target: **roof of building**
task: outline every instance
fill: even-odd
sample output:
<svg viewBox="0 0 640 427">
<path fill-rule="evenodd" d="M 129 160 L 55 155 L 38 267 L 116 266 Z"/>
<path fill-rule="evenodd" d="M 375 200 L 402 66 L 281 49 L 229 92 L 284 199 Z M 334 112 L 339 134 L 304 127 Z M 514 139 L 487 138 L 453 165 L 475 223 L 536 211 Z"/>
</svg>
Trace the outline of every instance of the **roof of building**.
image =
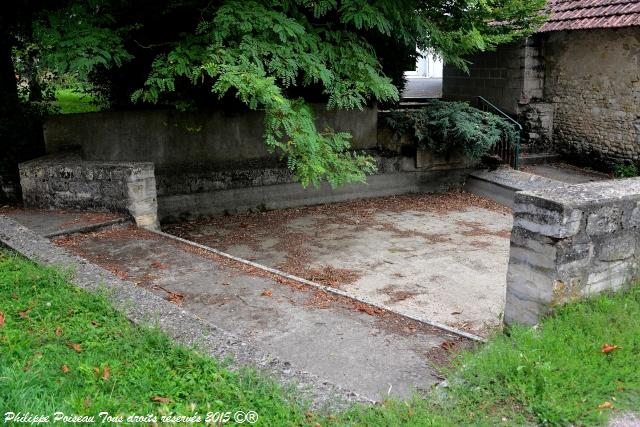
<svg viewBox="0 0 640 427">
<path fill-rule="evenodd" d="M 549 20 L 540 28 L 539 32 L 586 29 L 627 27 L 632 26 L 640 26 L 640 0 L 548 0 L 547 9 L 550 14 Z"/>
</svg>

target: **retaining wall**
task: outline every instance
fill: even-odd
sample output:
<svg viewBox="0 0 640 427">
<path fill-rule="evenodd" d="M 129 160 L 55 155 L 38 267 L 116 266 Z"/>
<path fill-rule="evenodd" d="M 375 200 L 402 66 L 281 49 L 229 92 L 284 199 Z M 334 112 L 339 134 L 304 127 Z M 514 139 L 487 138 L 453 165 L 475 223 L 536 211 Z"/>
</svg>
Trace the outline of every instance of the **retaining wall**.
<svg viewBox="0 0 640 427">
<path fill-rule="evenodd" d="M 57 157 L 53 156 L 36 159 L 19 165 L 20 179 L 25 207 L 71 209 L 130 213 L 138 226 L 148 228 L 158 228 L 156 186 L 153 163 L 143 162 L 100 162 L 86 161 L 71 157 Z"/>
<path fill-rule="evenodd" d="M 240 162 L 277 159 L 277 155 L 269 152 L 264 142 L 264 114 L 259 111 L 246 110 L 240 113 L 226 113 L 222 111 L 194 112 L 182 113 L 175 110 L 142 110 L 132 111 L 105 112 L 61 115 L 48 118 L 43 127 L 47 154 L 75 150 L 80 151 L 85 160 L 153 162 L 158 170 L 165 168 L 178 168 L 186 172 L 193 168 L 212 167 L 226 167 L 231 164 Z M 317 128 L 322 129 L 329 126 L 338 131 L 349 131 L 352 135 L 352 148 L 357 149 L 376 148 L 377 120 L 377 109 L 328 111 L 320 106 L 314 106 Z"/>
<path fill-rule="evenodd" d="M 514 206 L 514 224 L 512 233 L 504 321 L 508 324 L 519 323 L 534 324 L 560 304 L 576 299 L 610 290 L 616 290 L 640 278 L 640 177 L 550 188 L 516 194 Z"/>
</svg>

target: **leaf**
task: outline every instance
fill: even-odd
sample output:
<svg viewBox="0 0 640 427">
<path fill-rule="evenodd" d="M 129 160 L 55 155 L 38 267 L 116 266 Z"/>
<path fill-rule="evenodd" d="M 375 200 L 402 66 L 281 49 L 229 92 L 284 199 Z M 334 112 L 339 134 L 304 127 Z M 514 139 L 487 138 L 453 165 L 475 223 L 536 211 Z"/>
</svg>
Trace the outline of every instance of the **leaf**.
<svg viewBox="0 0 640 427">
<path fill-rule="evenodd" d="M 172 400 L 170 398 L 158 396 L 155 396 L 151 398 L 152 401 L 161 403 L 166 404 L 171 403 Z"/>
<path fill-rule="evenodd" d="M 4 326 L 5 322 L 4 312 L 0 312 L 0 327 Z"/>
<path fill-rule="evenodd" d="M 82 351 L 81 344 L 69 342 L 68 344 L 67 342 L 67 347 L 74 350 L 74 351 L 78 352 L 78 353 Z"/>
<path fill-rule="evenodd" d="M 62 365 L 61 369 L 62 373 L 66 374 L 70 372 L 70 367 L 69 369 L 68 365 L 64 364 L 65 365 Z"/>
<path fill-rule="evenodd" d="M 175 304 L 179 306 L 181 305 L 184 299 L 184 297 L 182 294 L 174 292 L 168 292 L 167 299 L 170 302 Z"/>
<path fill-rule="evenodd" d="M 272 297 L 273 293 L 272 290 L 268 289 L 265 289 L 261 294 L 262 296 L 271 297 Z"/>
<path fill-rule="evenodd" d="M 599 405 L 598 404 L 598 408 L 601 409 L 611 409 L 613 408 L 613 404 L 611 402 L 607 401 L 606 401 Z"/>
<path fill-rule="evenodd" d="M 21 311 L 19 313 L 20 317 L 23 318 L 28 318 L 28 315 L 29 309 L 25 309 L 27 310 Z"/>
<path fill-rule="evenodd" d="M 104 380 L 108 380 L 110 377 L 110 369 L 108 365 L 106 365 L 103 370 L 102 379 Z"/>
<path fill-rule="evenodd" d="M 54 332 L 56 336 L 60 337 L 62 333 L 62 331 L 61 326 L 60 328 L 59 326 L 55 328 L 55 332 Z"/>
<path fill-rule="evenodd" d="M 602 350 L 601 348 L 602 353 L 607 354 L 615 350 L 621 349 L 622 348 L 616 345 L 613 345 L 606 343 L 604 345 L 603 343 Z"/>
</svg>

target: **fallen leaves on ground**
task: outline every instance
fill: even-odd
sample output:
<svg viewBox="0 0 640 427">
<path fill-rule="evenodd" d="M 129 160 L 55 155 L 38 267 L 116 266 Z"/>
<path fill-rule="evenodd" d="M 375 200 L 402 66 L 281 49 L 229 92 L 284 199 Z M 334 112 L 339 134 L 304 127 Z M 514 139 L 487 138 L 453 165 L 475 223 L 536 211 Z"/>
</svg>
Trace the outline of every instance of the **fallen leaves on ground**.
<svg viewBox="0 0 640 427">
<path fill-rule="evenodd" d="M 613 408 L 613 404 L 611 402 L 607 401 L 606 401 L 599 405 L 598 404 L 598 408 L 601 409 L 609 409 Z"/>
<path fill-rule="evenodd" d="M 172 400 L 170 398 L 158 396 L 155 396 L 151 398 L 152 401 L 165 404 L 171 403 Z"/>
<path fill-rule="evenodd" d="M 68 367 L 69 366 L 65 364 L 61 366 L 61 369 L 62 373 L 66 374 L 70 372 L 70 368 Z"/>
<path fill-rule="evenodd" d="M 25 309 L 27 310 L 21 311 L 19 312 L 19 316 L 22 318 L 28 318 L 28 315 L 29 309 Z"/>
<path fill-rule="evenodd" d="M 613 345 L 606 343 L 604 345 L 603 343 L 602 350 L 601 348 L 602 353 L 607 354 L 615 350 L 621 349 L 622 348 L 616 345 Z"/>
<path fill-rule="evenodd" d="M 62 333 L 62 331 L 61 327 L 57 326 L 59 327 L 56 327 L 54 332 L 56 336 L 60 337 Z"/>
<path fill-rule="evenodd" d="M 0 327 L 4 325 L 5 324 L 5 320 L 4 313 L 2 312 L 0 312 Z"/>
<path fill-rule="evenodd" d="M 452 341 L 445 341 L 440 344 L 440 347 L 446 350 L 448 350 L 454 347 L 456 343 Z"/>
<path fill-rule="evenodd" d="M 383 310 L 379 309 L 363 303 L 357 303 L 353 305 L 355 306 L 356 311 L 363 312 L 369 315 L 374 316 L 374 315 L 383 313 Z"/>
<path fill-rule="evenodd" d="M 82 351 L 81 344 L 70 342 L 68 344 L 67 342 L 67 347 L 68 347 L 73 350 L 77 352 L 81 352 Z"/>
<path fill-rule="evenodd" d="M 181 306 L 184 299 L 184 295 L 174 292 L 167 292 L 167 300 L 172 303 L 177 304 L 175 305 Z"/>
<path fill-rule="evenodd" d="M 159 261 L 155 261 L 151 263 L 151 267 L 155 269 L 164 269 L 168 268 L 168 265 L 160 262 Z"/>
<path fill-rule="evenodd" d="M 268 289 L 265 289 L 261 294 L 262 296 L 271 297 L 272 297 L 273 293 L 272 290 Z"/>
<path fill-rule="evenodd" d="M 104 367 L 102 377 L 103 380 L 108 380 L 110 377 L 110 369 L 108 365 Z"/>
</svg>

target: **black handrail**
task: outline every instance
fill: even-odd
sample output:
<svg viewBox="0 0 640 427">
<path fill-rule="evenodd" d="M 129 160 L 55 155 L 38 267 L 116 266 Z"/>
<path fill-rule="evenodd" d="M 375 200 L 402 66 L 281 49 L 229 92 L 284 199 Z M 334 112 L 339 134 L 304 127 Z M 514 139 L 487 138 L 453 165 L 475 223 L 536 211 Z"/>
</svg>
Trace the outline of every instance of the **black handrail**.
<svg viewBox="0 0 640 427">
<path fill-rule="evenodd" d="M 486 112 L 488 107 L 491 109 L 493 113 L 498 115 L 504 118 L 516 126 L 518 130 L 518 138 L 514 146 L 512 147 L 507 146 L 504 142 L 496 144 L 494 148 L 495 154 L 499 155 L 503 160 L 511 165 L 516 171 L 519 167 L 520 149 L 520 145 L 523 129 L 522 125 L 485 98 L 481 96 L 477 96 L 479 108 Z M 510 151 L 513 147 L 513 153 Z"/>
</svg>

